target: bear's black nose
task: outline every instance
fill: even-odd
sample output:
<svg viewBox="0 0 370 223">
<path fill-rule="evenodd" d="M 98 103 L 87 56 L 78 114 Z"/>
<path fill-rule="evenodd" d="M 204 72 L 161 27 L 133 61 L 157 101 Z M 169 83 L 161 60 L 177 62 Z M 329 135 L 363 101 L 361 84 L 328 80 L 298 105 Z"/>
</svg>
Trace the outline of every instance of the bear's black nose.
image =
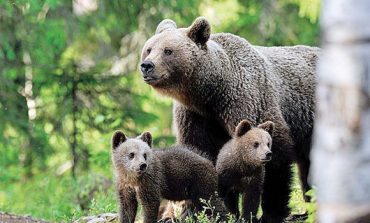
<svg viewBox="0 0 370 223">
<path fill-rule="evenodd" d="M 267 160 L 271 160 L 272 156 L 272 152 L 270 150 L 268 153 L 267 151 L 265 155 Z"/>
<path fill-rule="evenodd" d="M 143 163 L 145 164 L 141 164 L 140 167 L 140 171 L 145 171 L 147 167 L 147 164 Z"/>
<path fill-rule="evenodd" d="M 150 61 L 144 61 L 140 66 L 141 70 L 143 74 L 147 74 L 151 73 L 154 69 L 155 67 L 154 63 L 153 63 Z"/>
</svg>

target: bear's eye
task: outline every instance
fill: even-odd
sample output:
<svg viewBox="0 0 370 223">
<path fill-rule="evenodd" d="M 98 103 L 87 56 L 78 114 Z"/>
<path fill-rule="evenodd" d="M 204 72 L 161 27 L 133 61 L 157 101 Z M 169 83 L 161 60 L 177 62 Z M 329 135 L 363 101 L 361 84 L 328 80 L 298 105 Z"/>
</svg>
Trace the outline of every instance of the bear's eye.
<svg viewBox="0 0 370 223">
<path fill-rule="evenodd" d="M 255 148 L 258 148 L 259 147 L 259 143 L 257 142 L 255 142 L 254 145 Z"/>
<path fill-rule="evenodd" d="M 164 51 L 165 55 L 170 55 L 174 52 L 173 51 L 169 49 L 165 49 Z"/>
<path fill-rule="evenodd" d="M 267 146 L 270 147 L 270 143 L 267 143 Z"/>
<path fill-rule="evenodd" d="M 134 153 L 130 153 L 128 157 L 131 159 L 135 158 L 134 157 Z"/>
<path fill-rule="evenodd" d="M 143 156 L 145 160 L 147 159 L 147 155 L 146 152 Z"/>
<path fill-rule="evenodd" d="M 151 50 L 151 48 L 148 48 L 147 50 L 147 54 L 150 54 Z"/>
</svg>

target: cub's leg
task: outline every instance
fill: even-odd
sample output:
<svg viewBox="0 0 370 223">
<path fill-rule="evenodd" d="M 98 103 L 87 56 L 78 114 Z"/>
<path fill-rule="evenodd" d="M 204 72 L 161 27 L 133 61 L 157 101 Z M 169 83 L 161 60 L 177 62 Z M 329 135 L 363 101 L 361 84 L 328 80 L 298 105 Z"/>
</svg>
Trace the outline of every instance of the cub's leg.
<svg viewBox="0 0 370 223">
<path fill-rule="evenodd" d="M 158 201 L 153 201 L 148 203 L 144 203 L 142 204 L 144 215 L 144 223 L 156 223 L 158 219 L 157 220 L 158 214 L 160 203 L 159 199 Z"/>
<path fill-rule="evenodd" d="M 137 203 L 136 195 L 134 190 L 130 188 L 124 188 L 118 190 L 119 208 L 119 222 L 124 223 L 134 223 L 137 211 L 138 201 Z"/>
<path fill-rule="evenodd" d="M 160 185 L 150 180 L 152 178 L 148 178 L 143 181 L 139 191 L 138 193 L 138 197 L 142 206 L 143 210 L 144 218 L 143 222 L 146 223 L 153 223 L 158 221 L 158 216 L 161 198 L 160 191 Z"/>
<path fill-rule="evenodd" d="M 195 208 L 195 212 L 200 211 L 206 207 L 205 212 L 208 216 L 215 218 L 218 214 L 222 220 L 226 217 L 226 208 L 222 201 L 222 199 L 218 196 L 217 191 L 217 174 L 213 167 L 209 167 L 209 169 L 203 169 L 202 167 L 198 167 L 195 172 L 199 174 L 193 179 L 193 186 L 189 188 L 190 192 L 190 197 Z M 201 199 L 205 201 L 203 203 Z"/>
</svg>

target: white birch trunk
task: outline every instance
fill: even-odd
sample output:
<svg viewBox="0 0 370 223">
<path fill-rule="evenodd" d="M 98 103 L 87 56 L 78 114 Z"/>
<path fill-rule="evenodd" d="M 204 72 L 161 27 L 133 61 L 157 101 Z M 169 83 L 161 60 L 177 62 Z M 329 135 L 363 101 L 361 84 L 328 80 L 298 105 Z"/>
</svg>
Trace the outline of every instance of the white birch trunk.
<svg viewBox="0 0 370 223">
<path fill-rule="evenodd" d="M 314 138 L 314 143 L 311 156 L 312 160 L 312 174 L 314 183 L 317 187 L 318 211 L 318 221 L 323 223 L 352 222 L 370 222 L 370 0 L 327 0 L 323 2 L 321 22 L 323 54 L 319 62 L 318 71 L 317 108 Z"/>
</svg>

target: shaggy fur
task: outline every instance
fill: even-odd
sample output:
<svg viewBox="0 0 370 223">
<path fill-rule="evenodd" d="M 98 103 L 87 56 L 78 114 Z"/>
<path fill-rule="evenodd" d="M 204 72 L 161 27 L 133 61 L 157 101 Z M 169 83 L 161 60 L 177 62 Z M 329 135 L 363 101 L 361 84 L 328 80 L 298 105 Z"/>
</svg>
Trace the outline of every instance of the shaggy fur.
<svg viewBox="0 0 370 223">
<path fill-rule="evenodd" d="M 271 158 L 271 135 L 274 127 L 273 123 L 269 121 L 262 124 L 256 128 L 252 128 L 248 121 L 242 120 L 237 127 L 233 138 L 223 146 L 218 156 L 216 166 L 216 170 L 218 174 L 220 196 L 225 200 L 225 205 L 233 215 L 239 216 L 238 203 L 238 198 L 239 194 L 243 194 L 243 209 L 241 217 L 248 222 L 257 222 L 257 213 L 260 202 L 261 192 L 263 184 L 265 171 L 264 166 Z"/>
<path fill-rule="evenodd" d="M 162 27 L 162 22 L 157 29 L 157 33 L 146 42 L 142 52 L 142 62 L 153 62 L 154 68 L 147 72 L 143 72 L 143 77 L 146 83 L 162 94 L 172 97 L 177 101 L 174 108 L 174 118 L 177 128 L 177 139 L 180 144 L 185 144 L 202 149 L 212 156 L 214 162 L 221 147 L 230 139 L 236 126 L 241 120 L 246 119 L 253 125 L 269 120 L 275 122 L 275 130 L 273 136 L 274 145 L 272 149 L 274 153 L 273 161 L 266 165 L 266 172 L 262 205 L 264 222 L 281 222 L 289 213 L 288 203 L 290 191 L 291 174 L 290 165 L 294 160 L 298 162 L 302 184 L 305 192 L 309 189 L 307 178 L 310 163 L 309 158 L 315 104 L 314 100 L 315 78 L 315 67 L 319 52 L 319 48 L 303 46 L 281 47 L 267 47 L 253 46 L 246 40 L 232 34 L 224 33 L 210 35 L 210 26 L 207 20 L 203 18 L 197 18 L 189 28 L 176 28 L 175 23 L 166 22 L 166 27 Z"/>
<path fill-rule="evenodd" d="M 173 201 L 191 200 L 193 211 L 199 211 L 203 208 L 200 198 L 210 201 L 215 208 L 215 213 L 219 213 L 224 217 L 226 210 L 222 201 L 217 195 L 217 174 L 212 163 L 208 160 L 190 151 L 190 149 L 183 146 L 175 146 L 171 148 L 160 151 L 153 151 L 151 148 L 151 135 L 147 132 L 136 138 L 127 138 L 121 130 L 114 133 L 112 140 L 112 159 L 116 175 L 116 179 L 120 210 L 119 209 L 120 222 L 129 223 L 134 222 L 137 210 L 138 199 L 143 207 L 144 219 L 144 223 L 152 223 L 157 221 L 161 198 Z"/>
</svg>

